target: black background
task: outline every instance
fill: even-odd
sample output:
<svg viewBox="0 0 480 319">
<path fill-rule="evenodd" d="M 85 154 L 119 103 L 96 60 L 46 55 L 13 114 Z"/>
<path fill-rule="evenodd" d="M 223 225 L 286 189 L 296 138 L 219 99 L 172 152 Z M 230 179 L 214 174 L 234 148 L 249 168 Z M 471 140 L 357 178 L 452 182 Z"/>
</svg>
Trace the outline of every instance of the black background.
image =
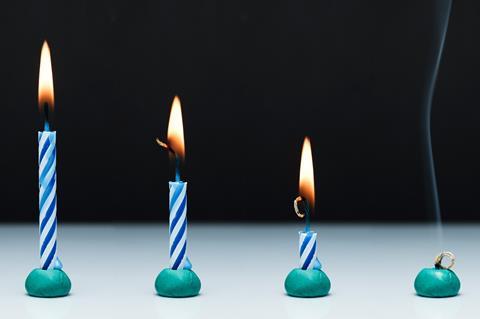
<svg viewBox="0 0 480 319">
<path fill-rule="evenodd" d="M 304 134 L 312 137 L 317 191 L 317 210 L 313 220 L 428 220 L 422 164 L 420 110 L 426 83 L 426 66 L 431 60 L 434 46 L 432 33 L 436 32 L 434 0 L 388 1 L 325 0 L 319 1 L 215 1 L 211 0 L 99 1 L 37 1 L 7 1 L 0 4 L 1 20 L 0 82 L 2 129 L 1 145 L 0 221 L 32 221 L 37 219 L 37 132 L 42 127 L 36 101 L 40 50 L 43 39 L 48 38 L 52 51 L 56 106 L 58 194 L 58 215 L 61 221 L 153 220 L 167 218 L 168 181 L 174 175 L 167 156 L 154 142 L 155 136 L 165 137 L 171 101 L 176 93 L 182 98 L 187 154 L 185 176 L 189 183 L 189 220 L 295 220 L 291 202 L 297 193 L 300 152 Z M 433 104 L 433 143 L 443 215 L 446 220 L 479 219 L 479 117 L 480 2 L 472 0 L 455 1 Z"/>
</svg>

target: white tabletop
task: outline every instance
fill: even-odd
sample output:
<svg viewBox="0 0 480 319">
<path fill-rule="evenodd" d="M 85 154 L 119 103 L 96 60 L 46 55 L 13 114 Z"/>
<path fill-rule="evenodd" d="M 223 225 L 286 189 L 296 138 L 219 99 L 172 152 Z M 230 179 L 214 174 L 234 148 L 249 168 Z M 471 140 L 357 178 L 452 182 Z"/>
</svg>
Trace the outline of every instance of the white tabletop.
<svg viewBox="0 0 480 319">
<path fill-rule="evenodd" d="M 325 298 L 305 299 L 287 297 L 284 292 L 283 283 L 286 275 L 298 262 L 297 233 L 302 224 L 189 224 L 188 254 L 202 282 L 201 295 L 193 298 L 171 299 L 157 296 L 154 292 L 154 280 L 159 271 L 168 265 L 167 225 L 163 223 L 152 224 L 82 225 L 61 224 L 59 230 L 59 254 L 73 285 L 71 295 L 65 298 L 47 299 L 28 297 L 24 290 L 24 281 L 30 270 L 37 266 L 37 229 L 35 225 L 0 224 L 0 318 L 60 319 L 111 318 L 163 318 L 168 319 L 229 318 L 303 318 L 410 318 L 435 319 L 480 317 L 480 224 L 444 226 L 444 248 L 453 251 L 457 256 L 457 263 L 454 269 L 462 281 L 461 296 L 444 299 L 432 299 L 419 297 L 414 294 L 413 281 L 420 268 L 433 266 L 433 259 L 440 249 L 432 226 L 414 224 L 386 225 L 321 224 L 312 226 L 318 233 L 319 258 L 332 282 L 331 294 Z"/>
</svg>

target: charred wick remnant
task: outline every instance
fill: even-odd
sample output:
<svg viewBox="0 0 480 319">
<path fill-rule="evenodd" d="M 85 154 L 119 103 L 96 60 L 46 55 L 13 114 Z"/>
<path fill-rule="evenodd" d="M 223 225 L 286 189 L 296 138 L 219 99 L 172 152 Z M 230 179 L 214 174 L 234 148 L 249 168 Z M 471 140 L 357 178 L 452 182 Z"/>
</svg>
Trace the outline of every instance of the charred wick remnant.
<svg viewBox="0 0 480 319">
<path fill-rule="evenodd" d="M 436 81 L 445 41 L 452 4 L 452 0 L 435 0 L 434 28 L 432 49 L 433 51 L 431 62 L 427 67 L 426 88 L 422 103 L 421 124 L 424 152 L 424 163 L 426 183 L 427 201 L 427 207 L 431 207 L 435 217 L 435 221 L 437 225 L 439 240 L 441 242 L 441 215 L 438 191 L 435 170 L 432 147 L 431 128 L 431 121 L 432 103 Z"/>
</svg>

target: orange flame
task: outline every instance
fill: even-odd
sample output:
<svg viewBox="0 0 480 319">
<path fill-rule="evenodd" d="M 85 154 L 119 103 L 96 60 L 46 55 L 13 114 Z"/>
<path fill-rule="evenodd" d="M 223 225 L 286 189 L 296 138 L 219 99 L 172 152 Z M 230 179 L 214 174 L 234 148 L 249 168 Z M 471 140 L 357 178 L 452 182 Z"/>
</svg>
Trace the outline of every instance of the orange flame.
<svg viewBox="0 0 480 319">
<path fill-rule="evenodd" d="M 48 104 L 49 108 L 53 110 L 54 104 L 54 91 L 52 69 L 51 62 L 50 49 L 46 40 L 45 42 L 44 40 L 41 52 L 40 65 L 39 75 L 38 96 L 38 101 L 41 111 L 45 103 Z"/>
<path fill-rule="evenodd" d="M 299 188 L 300 195 L 304 198 L 308 200 L 311 208 L 313 209 L 315 201 L 314 173 L 313 168 L 313 163 L 311 145 L 309 138 L 305 137 L 302 150 L 300 169 Z"/>
<path fill-rule="evenodd" d="M 184 137 L 182 115 L 180 99 L 176 95 L 172 104 L 169 120 L 167 136 L 168 144 L 178 157 L 185 160 L 185 154 Z"/>
</svg>

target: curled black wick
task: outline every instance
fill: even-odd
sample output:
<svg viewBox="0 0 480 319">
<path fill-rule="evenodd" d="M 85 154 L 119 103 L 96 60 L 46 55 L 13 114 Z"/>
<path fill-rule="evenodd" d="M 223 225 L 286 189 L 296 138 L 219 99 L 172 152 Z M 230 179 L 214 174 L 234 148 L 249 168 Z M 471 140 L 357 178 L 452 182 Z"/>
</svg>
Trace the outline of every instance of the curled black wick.
<svg viewBox="0 0 480 319">
<path fill-rule="evenodd" d="M 165 149 L 171 153 L 176 157 L 177 157 L 177 156 L 174 150 L 166 143 L 162 141 L 157 138 L 156 139 L 156 143 L 161 147 Z"/>
<path fill-rule="evenodd" d="M 305 217 L 305 222 L 306 222 L 305 226 L 305 230 L 306 232 L 310 231 L 310 207 L 309 203 L 307 199 L 302 197 L 303 196 L 297 196 L 297 197 L 294 201 L 294 210 L 298 217 L 303 218 Z M 300 202 L 301 203 L 302 203 L 304 207 L 304 211 L 302 211 L 299 207 Z"/>
<path fill-rule="evenodd" d="M 179 157 L 173 149 L 166 143 L 156 138 L 156 143 L 161 147 L 165 149 L 173 155 L 175 159 L 175 179 L 178 183 L 180 180 L 180 159 Z"/>
</svg>

